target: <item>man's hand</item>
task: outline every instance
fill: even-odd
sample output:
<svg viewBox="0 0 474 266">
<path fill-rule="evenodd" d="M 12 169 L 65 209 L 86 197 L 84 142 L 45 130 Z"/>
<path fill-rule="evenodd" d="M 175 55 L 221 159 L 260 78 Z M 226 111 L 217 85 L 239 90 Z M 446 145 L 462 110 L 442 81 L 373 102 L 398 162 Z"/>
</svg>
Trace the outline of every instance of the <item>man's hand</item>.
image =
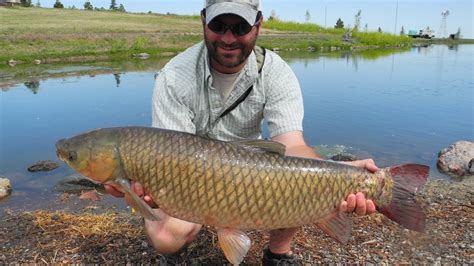
<svg viewBox="0 0 474 266">
<path fill-rule="evenodd" d="M 150 207 L 155 208 L 159 207 L 157 205 L 149 194 L 145 191 L 143 187 L 140 183 L 132 181 L 131 184 L 132 190 L 147 203 Z M 125 197 L 125 199 L 130 206 L 130 199 L 127 197 L 125 195 L 121 190 L 112 184 L 105 184 L 104 187 L 107 193 L 108 193 L 116 197 Z"/>
<path fill-rule="evenodd" d="M 341 202 L 339 209 L 341 211 L 349 213 L 355 212 L 357 215 L 361 216 L 374 213 L 376 209 L 375 205 L 372 200 L 366 200 L 364 194 L 360 192 L 356 194 L 349 194 L 346 200 Z M 365 168 L 370 171 L 374 172 L 378 171 L 378 167 L 374 164 L 376 163 L 371 159 L 367 159 L 363 160 L 359 160 L 350 162 L 340 162 L 358 167 Z"/>
</svg>

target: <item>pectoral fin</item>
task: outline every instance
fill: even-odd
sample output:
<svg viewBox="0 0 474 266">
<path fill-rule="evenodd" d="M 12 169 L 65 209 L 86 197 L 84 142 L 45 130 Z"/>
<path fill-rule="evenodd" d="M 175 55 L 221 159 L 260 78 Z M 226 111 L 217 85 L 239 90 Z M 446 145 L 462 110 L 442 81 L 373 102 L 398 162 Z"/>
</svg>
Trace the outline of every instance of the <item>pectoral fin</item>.
<svg viewBox="0 0 474 266">
<path fill-rule="evenodd" d="M 245 256 L 250 248 L 251 242 L 248 236 L 243 232 L 238 230 L 230 229 L 218 229 L 217 232 L 219 243 L 227 259 L 231 264 L 236 265 L 240 264 L 243 260 Z"/>
<path fill-rule="evenodd" d="M 151 207 L 147 204 L 139 197 L 138 198 L 137 194 L 132 191 L 129 180 L 123 179 L 124 178 L 119 178 L 115 180 L 116 184 L 120 186 L 125 194 L 130 198 L 131 202 L 132 208 L 136 209 L 143 217 L 149 220 L 158 221 L 160 220 L 160 218 L 154 214 Z"/>
<path fill-rule="evenodd" d="M 282 155 L 285 155 L 285 151 L 286 149 L 285 145 L 275 141 L 266 140 L 262 140 L 256 139 L 258 140 L 242 140 L 234 141 L 230 142 L 244 147 L 252 151 L 253 152 L 262 153 L 266 152 L 275 153 Z"/>
<path fill-rule="evenodd" d="M 352 231 L 352 219 L 344 212 L 340 212 L 338 211 L 333 213 L 327 217 L 315 223 L 324 231 L 324 232 L 340 243 L 345 244 L 348 242 Z"/>
</svg>

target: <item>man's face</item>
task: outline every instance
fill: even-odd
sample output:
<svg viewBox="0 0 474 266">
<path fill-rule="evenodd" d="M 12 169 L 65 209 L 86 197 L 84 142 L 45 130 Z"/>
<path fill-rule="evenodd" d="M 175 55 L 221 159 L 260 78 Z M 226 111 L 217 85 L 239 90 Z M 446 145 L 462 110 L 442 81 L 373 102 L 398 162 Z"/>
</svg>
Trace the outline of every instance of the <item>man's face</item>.
<svg viewBox="0 0 474 266">
<path fill-rule="evenodd" d="M 226 29 L 225 33 L 220 34 L 213 31 L 204 22 L 204 37 L 211 61 L 212 67 L 218 71 L 224 73 L 234 73 L 240 70 L 243 66 L 246 60 L 254 48 L 259 31 L 260 25 L 253 27 L 247 34 L 240 36 L 235 35 L 231 30 Z M 236 15 L 226 14 L 217 17 L 213 19 L 213 22 L 221 23 L 227 27 L 231 27 L 239 24 L 240 23 L 247 23 L 244 19 Z"/>
</svg>

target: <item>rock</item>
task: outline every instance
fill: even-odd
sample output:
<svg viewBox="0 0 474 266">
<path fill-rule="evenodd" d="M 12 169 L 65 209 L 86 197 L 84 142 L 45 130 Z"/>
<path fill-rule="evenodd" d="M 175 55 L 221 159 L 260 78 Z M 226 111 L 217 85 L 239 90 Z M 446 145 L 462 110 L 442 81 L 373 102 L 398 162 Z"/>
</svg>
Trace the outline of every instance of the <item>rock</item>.
<svg viewBox="0 0 474 266">
<path fill-rule="evenodd" d="M 132 55 L 136 58 L 142 59 L 146 59 L 150 58 L 150 55 L 147 53 L 140 53 L 138 54 L 134 54 Z"/>
<path fill-rule="evenodd" d="M 274 52 L 279 52 L 280 50 L 280 48 L 276 47 L 275 47 L 271 50 Z"/>
<path fill-rule="evenodd" d="M 316 50 L 316 48 L 310 46 L 310 47 L 307 48 L 307 51 L 310 52 L 315 52 Z"/>
<path fill-rule="evenodd" d="M 97 184 L 91 181 L 80 176 L 75 175 L 75 176 L 70 177 L 63 180 L 61 180 L 54 186 L 54 190 L 58 192 L 60 192 L 72 194 L 80 194 L 84 191 L 88 191 L 95 190 L 101 192 L 105 192 L 104 186 L 101 184 Z"/>
<path fill-rule="evenodd" d="M 12 191 L 12 188 L 9 179 L 8 179 L 4 177 L 0 177 L 0 199 L 2 199 L 10 195 Z"/>
<path fill-rule="evenodd" d="M 472 159 L 471 159 L 468 165 L 469 169 L 469 173 L 472 175 L 474 175 L 474 158 Z"/>
<path fill-rule="evenodd" d="M 32 165 L 28 167 L 28 171 L 31 172 L 46 171 L 50 171 L 55 169 L 60 166 L 59 165 L 59 164 L 55 162 L 50 160 L 45 160 L 47 161 L 39 161 Z"/>
<path fill-rule="evenodd" d="M 336 161 L 350 161 L 359 160 L 357 159 L 359 158 L 351 153 L 355 151 L 354 150 L 348 147 L 346 147 L 342 145 L 319 145 L 314 147 L 315 152 L 321 156 L 321 157 L 330 159 Z"/>
<path fill-rule="evenodd" d="M 347 153 L 343 152 L 335 155 L 331 157 L 331 160 L 338 161 L 354 161 L 359 159 L 354 155 L 349 153 Z"/>
<path fill-rule="evenodd" d="M 474 171 L 473 167 L 474 153 L 474 143 L 469 141 L 458 141 L 452 145 L 440 151 L 438 157 L 437 166 L 440 171 L 449 175 L 456 177 L 461 177 L 472 174 Z"/>
<path fill-rule="evenodd" d="M 346 31 L 343 36 L 342 40 L 345 42 L 350 42 L 354 41 L 352 39 L 352 32 L 350 31 Z"/>
<path fill-rule="evenodd" d="M 13 60 L 15 59 L 10 59 L 8 62 L 9 65 L 13 67 L 14 66 L 19 63 L 17 62 L 19 61 Z"/>
<path fill-rule="evenodd" d="M 41 60 L 37 59 L 35 59 L 34 61 L 33 59 L 33 64 L 38 65 L 42 63 Z"/>
</svg>

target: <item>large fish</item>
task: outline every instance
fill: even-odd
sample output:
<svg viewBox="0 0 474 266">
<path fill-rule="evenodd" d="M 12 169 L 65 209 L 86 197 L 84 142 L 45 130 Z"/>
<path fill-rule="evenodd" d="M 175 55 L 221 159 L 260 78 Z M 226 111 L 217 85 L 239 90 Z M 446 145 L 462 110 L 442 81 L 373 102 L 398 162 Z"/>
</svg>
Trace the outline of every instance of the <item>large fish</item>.
<svg viewBox="0 0 474 266">
<path fill-rule="evenodd" d="M 408 164 L 382 169 L 375 173 L 359 168 L 335 162 L 284 156 L 285 146 L 272 141 L 256 140 L 226 142 L 208 139 L 190 134 L 156 128 L 134 127 L 100 129 L 58 141 L 56 145 L 58 157 L 80 173 L 96 182 L 117 184 L 131 197 L 135 208 L 139 210 L 145 218 L 157 220 L 150 207 L 131 191 L 129 181 L 134 180 L 140 182 L 164 212 L 171 216 L 194 223 L 210 225 L 217 227 L 219 242 L 228 260 L 234 264 L 240 263 L 250 247 L 250 239 L 241 231 L 251 229 L 275 229 L 296 227 L 314 222 L 324 231 L 341 243 L 347 243 L 351 232 L 351 221 L 348 215 L 337 210 L 340 203 L 349 193 L 362 192 L 375 202 L 378 211 L 406 228 L 417 231 L 423 231 L 425 226 L 425 215 L 414 199 L 414 194 L 426 181 L 429 169 L 426 165 Z"/>
</svg>

